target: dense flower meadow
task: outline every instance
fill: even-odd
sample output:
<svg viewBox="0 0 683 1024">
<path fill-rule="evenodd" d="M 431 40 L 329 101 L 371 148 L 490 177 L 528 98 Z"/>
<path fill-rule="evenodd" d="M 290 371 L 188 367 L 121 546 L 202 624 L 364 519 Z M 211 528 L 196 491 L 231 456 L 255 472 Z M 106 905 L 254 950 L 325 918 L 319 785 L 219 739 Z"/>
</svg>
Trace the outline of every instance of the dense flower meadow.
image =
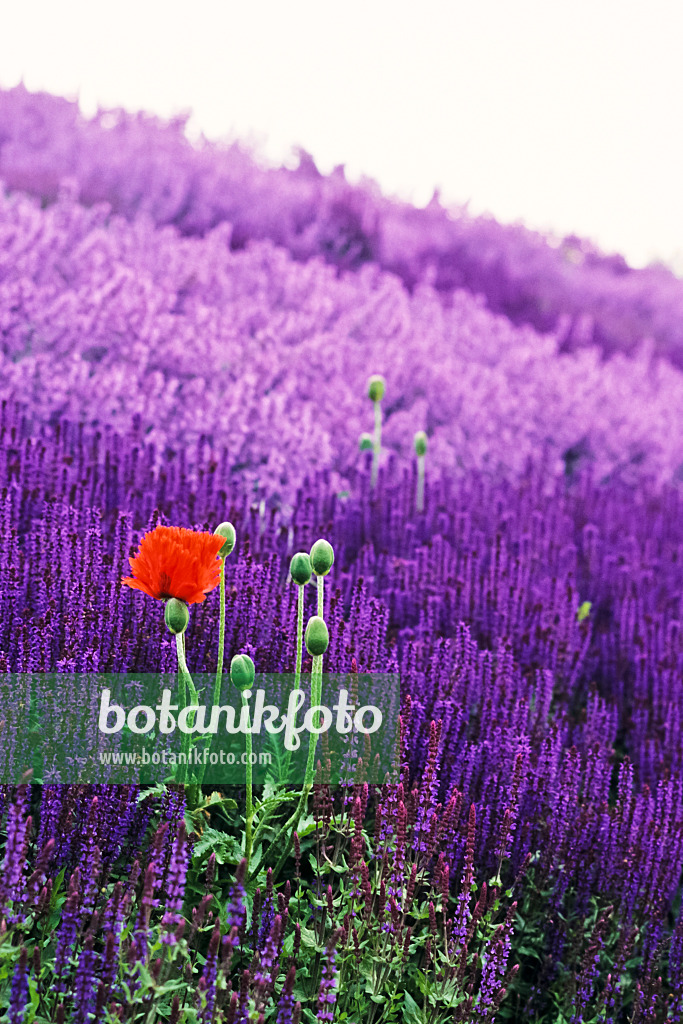
<svg viewBox="0 0 683 1024">
<path fill-rule="evenodd" d="M 186 117 L 165 124 L 148 115 L 108 109 L 85 121 L 76 102 L 43 94 L 32 95 L 21 86 L 0 93 L 0 177 L 9 189 L 26 191 L 52 202 L 66 182 L 86 206 L 106 201 L 114 212 L 131 219 L 140 214 L 149 215 L 156 226 L 175 225 L 184 235 L 203 235 L 224 223 L 232 224 L 232 248 L 242 248 L 255 239 L 270 239 L 303 262 L 319 255 L 337 267 L 355 269 L 369 262 L 398 275 L 410 291 L 421 282 L 430 283 L 446 298 L 460 288 L 485 295 L 489 307 L 517 323 L 530 323 L 542 332 L 554 330 L 564 351 L 594 343 L 606 352 L 631 352 L 644 340 L 678 364 L 683 364 L 683 284 L 661 265 L 634 272 L 618 254 L 605 256 L 589 243 L 576 237 L 552 240 L 518 226 L 504 227 L 490 218 L 473 218 L 465 210 L 447 211 L 436 197 L 425 211 L 384 198 L 372 183 L 351 187 L 340 168 L 328 177 L 321 175 L 310 156 L 301 151 L 297 169 L 264 169 L 240 144 L 191 146 L 184 135 Z"/>
<path fill-rule="evenodd" d="M 0 591 L 0 679 L 12 673 L 165 672 L 221 674 L 224 633 L 227 682 L 253 663 L 259 672 L 293 672 L 300 649 L 296 611 L 321 621 L 313 587 L 299 583 L 291 558 L 327 538 L 335 554 L 325 567 L 324 644 L 305 638 L 301 671 L 396 673 L 401 687 L 400 784 L 328 785 L 324 766 L 294 794 L 262 787 L 53 785 L 31 779 L 0 787 L 0 1008 L 12 1024 L 40 1022 L 295 1022 L 618 1024 L 683 1019 L 683 494 L 683 284 L 662 268 L 638 272 L 575 239 L 556 245 L 526 230 L 388 201 L 370 185 L 350 187 L 339 172 L 323 178 L 306 156 L 296 171 L 261 169 L 240 147 L 190 146 L 177 124 L 108 111 L 87 122 L 73 103 L 16 89 L 0 93 Z M 138 590 L 129 586 L 152 543 L 168 525 L 194 531 L 202 575 L 184 563 L 181 594 L 155 564 Z M 214 530 L 234 524 L 221 564 L 218 600 Z M 167 599 L 189 603 L 188 628 L 169 617 Z"/>
</svg>

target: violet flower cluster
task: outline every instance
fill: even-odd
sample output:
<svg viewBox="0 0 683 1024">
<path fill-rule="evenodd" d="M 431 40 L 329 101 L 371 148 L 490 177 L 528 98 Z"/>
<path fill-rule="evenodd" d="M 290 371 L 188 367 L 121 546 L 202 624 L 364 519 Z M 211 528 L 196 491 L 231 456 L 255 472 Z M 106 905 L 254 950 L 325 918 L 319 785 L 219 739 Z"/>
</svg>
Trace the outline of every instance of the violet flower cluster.
<svg viewBox="0 0 683 1024">
<path fill-rule="evenodd" d="M 0 675 L 19 679 L 0 716 L 3 765 L 22 754 L 10 711 L 25 699 L 23 674 L 55 672 L 54 714 L 68 707 L 71 672 L 174 672 L 176 647 L 149 598 L 120 585 L 140 536 L 161 523 L 208 531 L 230 519 L 238 541 L 226 565 L 225 650 L 248 653 L 261 672 L 291 672 L 295 663 L 298 588 L 288 579 L 291 557 L 324 535 L 336 552 L 325 590 L 326 672 L 397 672 L 401 679 L 400 783 L 331 789 L 322 764 L 283 870 L 250 863 L 239 827 L 245 794 L 220 794 L 194 817 L 182 786 L 0 785 L 0 942 L 7 965 L 0 1005 L 19 1024 L 33 1003 L 55 1021 L 163 1020 L 234 1024 L 253 1021 L 504 1021 L 680 1020 L 683 1015 L 683 688 L 682 286 L 664 270 L 635 273 L 575 240 L 555 247 L 529 232 L 388 202 L 368 186 L 350 188 L 339 174 L 323 179 L 306 157 L 297 171 L 263 171 L 239 147 L 189 146 L 181 126 L 111 111 L 86 122 L 68 102 L 19 90 L 0 93 L 0 199 Z M 193 606 L 186 638 L 191 671 L 216 671 L 219 606 L 210 596 Z M 367 377 L 383 374 L 381 453 L 358 450 L 358 437 L 370 428 Z M 424 501 L 417 502 L 414 435 L 426 431 Z M 317 596 L 303 583 L 305 610 L 313 615 Z"/>
<path fill-rule="evenodd" d="M 517 323 L 529 323 L 542 332 L 556 331 L 564 351 L 594 343 L 607 353 L 634 351 L 645 339 L 658 352 L 683 365 L 683 285 L 667 268 L 657 265 L 635 271 L 617 254 L 605 255 L 580 237 L 548 238 L 518 225 L 502 226 L 489 217 L 473 217 L 463 208 L 445 209 L 436 193 L 425 210 L 383 197 L 371 181 L 350 186 L 341 167 L 328 177 L 320 174 L 311 156 L 300 150 L 298 168 L 267 168 L 241 144 L 191 144 L 185 135 L 186 116 L 164 122 L 148 115 L 101 109 L 91 120 L 83 117 L 76 102 L 45 94 L 32 94 L 20 86 L 0 92 L 0 177 L 11 190 L 27 191 L 50 203 L 65 186 L 87 206 L 105 202 L 129 220 L 143 213 L 157 226 L 176 225 L 184 235 L 204 235 L 220 224 L 231 224 L 233 248 L 242 248 L 251 240 L 270 239 L 303 261 L 319 256 L 338 267 L 355 270 L 370 262 L 399 276 L 409 290 L 423 282 L 432 284 L 446 301 L 459 288 L 485 296 L 488 307 Z"/>
<path fill-rule="evenodd" d="M 261 498 L 290 503 L 305 474 L 325 465 L 342 484 L 358 462 L 357 439 L 368 423 L 364 389 L 368 365 L 381 369 L 388 381 L 382 444 L 405 464 L 412 461 L 415 427 L 429 431 L 429 472 L 453 476 L 472 469 L 517 480 L 531 458 L 551 477 L 591 464 L 598 475 L 670 481 L 683 466 L 683 445 L 675 424 L 683 419 L 683 372 L 644 351 L 603 361 L 598 346 L 564 352 L 561 334 L 541 334 L 490 313 L 481 300 L 465 291 L 453 292 L 446 307 L 434 288 L 424 283 L 409 293 L 398 278 L 373 264 L 341 276 L 317 259 L 302 264 L 267 239 L 238 251 L 231 250 L 231 225 L 222 223 L 204 237 L 182 237 L 174 227 L 158 229 L 148 220 L 124 221 L 101 204 L 86 210 L 68 194 L 46 209 L 21 195 L 0 196 L 0 397 L 21 405 L 35 430 L 64 418 L 126 433 L 135 417 L 146 440 L 155 445 L 158 463 L 169 452 L 192 451 L 200 440 L 226 463 L 225 486 L 245 477 Z"/>
</svg>

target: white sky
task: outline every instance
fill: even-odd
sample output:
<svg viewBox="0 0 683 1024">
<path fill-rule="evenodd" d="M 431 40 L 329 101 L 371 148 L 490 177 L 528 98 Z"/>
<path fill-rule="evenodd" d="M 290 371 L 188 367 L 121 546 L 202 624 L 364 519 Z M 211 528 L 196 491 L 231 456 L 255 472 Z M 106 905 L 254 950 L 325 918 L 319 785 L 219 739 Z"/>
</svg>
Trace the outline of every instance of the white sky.
<svg viewBox="0 0 683 1024">
<path fill-rule="evenodd" d="M 325 0 L 116 0 L 6 0 L 1 4 L 0 85 L 7 88 L 23 80 L 27 87 L 79 98 L 86 114 L 99 105 L 150 110 L 164 116 L 191 108 L 194 128 L 213 138 L 251 137 L 272 162 L 286 161 L 298 144 L 311 152 L 322 171 L 344 162 L 351 181 L 364 173 L 376 179 L 385 191 L 424 205 L 438 186 L 445 202 L 469 202 L 472 212 L 490 211 L 504 223 L 522 219 L 528 226 L 587 236 L 608 251 L 619 250 L 636 266 L 660 257 L 683 270 L 683 5 L 677 0 L 417 0 L 345 0 L 333 4 Z"/>
</svg>

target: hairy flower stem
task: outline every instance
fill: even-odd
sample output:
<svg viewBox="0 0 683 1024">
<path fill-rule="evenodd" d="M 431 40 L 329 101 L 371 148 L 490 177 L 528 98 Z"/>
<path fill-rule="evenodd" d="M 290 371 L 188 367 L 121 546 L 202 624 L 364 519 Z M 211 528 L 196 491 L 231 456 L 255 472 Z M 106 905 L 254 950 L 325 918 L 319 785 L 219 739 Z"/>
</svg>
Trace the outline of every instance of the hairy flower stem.
<svg viewBox="0 0 683 1024">
<path fill-rule="evenodd" d="M 178 702 L 179 710 L 197 703 L 197 692 L 187 666 L 185 652 L 184 634 L 176 634 L 176 645 L 179 674 L 179 693 Z M 189 754 L 191 742 L 191 733 L 185 733 L 182 738 L 180 751 L 186 754 L 186 763 L 180 773 L 179 782 L 185 782 L 189 781 L 187 777 L 189 773 Z M 191 786 L 188 793 L 188 806 L 196 797 L 196 786 Z"/>
<path fill-rule="evenodd" d="M 252 784 L 253 775 L 252 764 L 252 741 L 251 726 L 248 702 L 244 690 L 241 695 L 242 703 L 242 708 L 247 708 L 246 722 L 247 730 L 245 735 L 246 757 L 246 797 L 245 820 L 245 849 L 246 871 L 248 875 L 252 846 L 252 827 L 254 818 Z"/>
<path fill-rule="evenodd" d="M 178 665 L 178 690 L 179 708 L 186 706 L 187 699 L 186 680 L 186 664 L 185 659 L 183 634 L 176 634 L 176 646 Z"/>
<path fill-rule="evenodd" d="M 304 586 L 298 586 L 297 607 L 297 638 L 294 688 L 298 688 L 300 681 L 302 662 L 303 639 L 304 601 Z"/>
<path fill-rule="evenodd" d="M 219 634 L 216 676 L 213 691 L 213 699 L 212 703 L 214 707 L 219 705 L 222 686 L 222 679 L 224 659 L 225 633 L 225 557 L 220 557 L 220 589 Z M 199 782 L 202 783 L 206 770 L 206 761 L 199 766 Z M 205 742 L 205 751 L 210 750 L 214 736 L 209 734 Z"/>
<path fill-rule="evenodd" d="M 417 455 L 417 464 L 418 474 L 417 487 L 416 504 L 418 513 L 424 512 L 424 498 L 425 476 L 425 455 Z"/>
<path fill-rule="evenodd" d="M 213 703 L 215 705 L 219 703 L 222 684 L 222 676 L 224 657 L 225 631 L 225 557 L 220 557 L 220 582 L 219 639 L 216 678 L 214 686 Z"/>
<path fill-rule="evenodd" d="M 381 401 L 374 401 L 374 423 L 373 446 L 373 453 L 371 475 L 371 486 L 374 488 L 377 482 L 381 444 L 382 422 Z"/>
<path fill-rule="evenodd" d="M 317 577 L 317 614 L 320 618 L 324 618 L 324 576 L 321 575 Z"/>
<path fill-rule="evenodd" d="M 319 706 L 322 698 L 322 655 L 313 656 L 311 680 L 311 708 Z M 315 755 L 318 739 L 318 733 L 313 730 L 310 734 L 305 780 L 306 784 L 312 786 L 314 777 Z M 320 585 L 323 577 L 319 577 L 319 603 L 321 599 L 322 589 Z M 320 712 L 315 717 L 314 726 L 318 726 L 320 719 Z"/>
<path fill-rule="evenodd" d="M 298 585 L 297 606 L 297 626 L 296 655 L 294 689 L 298 689 L 300 685 L 302 662 L 303 643 L 304 629 L 303 625 L 304 617 L 304 585 Z M 288 781 L 288 777 L 291 760 L 291 751 L 288 750 L 285 755 L 282 776 L 282 781 L 286 785 Z"/>
<path fill-rule="evenodd" d="M 277 878 L 289 854 L 293 838 L 306 807 L 308 797 L 313 785 L 315 769 L 315 758 L 318 736 L 316 732 L 311 732 L 310 736 L 304 784 L 299 801 L 294 812 L 287 822 L 283 825 L 271 843 L 270 849 L 276 851 L 285 834 L 291 830 L 282 850 L 281 855 L 273 871 L 273 879 Z M 311 680 L 311 707 L 319 706 L 322 698 L 322 655 L 313 657 Z M 317 725 L 317 721 L 312 724 Z"/>
</svg>

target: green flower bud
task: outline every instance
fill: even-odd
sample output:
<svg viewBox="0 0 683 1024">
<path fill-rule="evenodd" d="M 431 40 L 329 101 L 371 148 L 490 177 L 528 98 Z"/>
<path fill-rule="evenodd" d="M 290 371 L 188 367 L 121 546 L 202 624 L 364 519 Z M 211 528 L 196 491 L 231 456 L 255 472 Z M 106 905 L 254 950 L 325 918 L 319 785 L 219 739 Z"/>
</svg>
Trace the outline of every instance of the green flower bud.
<svg viewBox="0 0 683 1024">
<path fill-rule="evenodd" d="M 171 598 L 166 601 L 164 614 L 166 625 L 170 632 L 175 635 L 184 633 L 189 623 L 189 610 L 187 604 L 183 601 L 175 598 Z"/>
<path fill-rule="evenodd" d="M 331 569 L 334 562 L 334 552 L 330 543 L 323 539 L 319 539 L 313 545 L 310 552 L 310 559 L 313 572 L 318 576 L 325 576 Z"/>
<path fill-rule="evenodd" d="M 223 522 L 214 530 L 214 534 L 223 537 L 225 542 L 218 553 L 220 558 L 225 558 L 231 553 L 234 548 L 236 540 L 236 532 L 234 526 L 229 522 Z"/>
<path fill-rule="evenodd" d="M 380 375 L 374 375 L 369 378 L 368 385 L 368 397 L 374 402 L 380 402 L 384 396 L 386 383 L 384 377 Z"/>
<path fill-rule="evenodd" d="M 293 555 L 290 564 L 290 573 L 294 582 L 300 586 L 307 584 L 310 581 L 312 573 L 311 561 L 308 553 L 300 552 Z"/>
<path fill-rule="evenodd" d="M 322 618 L 316 615 L 310 618 L 307 624 L 305 632 L 305 643 L 308 653 L 314 656 L 319 656 L 325 653 L 329 644 L 329 635 L 326 623 Z"/>
<path fill-rule="evenodd" d="M 591 610 L 593 604 L 589 601 L 584 601 L 579 607 L 577 613 L 577 617 L 578 621 L 582 621 L 589 617 Z"/>
<path fill-rule="evenodd" d="M 251 658 L 245 654 L 239 654 L 232 657 L 230 668 L 230 675 L 232 683 L 240 690 L 250 689 L 254 683 L 255 675 L 255 667 Z"/>
<path fill-rule="evenodd" d="M 426 454 L 427 446 L 427 434 L 423 431 L 418 431 L 414 436 L 414 447 L 415 453 L 419 456 L 423 456 Z"/>
<path fill-rule="evenodd" d="M 359 439 L 359 449 L 362 451 L 373 450 L 373 439 L 371 434 L 367 433 L 362 433 Z"/>
</svg>

